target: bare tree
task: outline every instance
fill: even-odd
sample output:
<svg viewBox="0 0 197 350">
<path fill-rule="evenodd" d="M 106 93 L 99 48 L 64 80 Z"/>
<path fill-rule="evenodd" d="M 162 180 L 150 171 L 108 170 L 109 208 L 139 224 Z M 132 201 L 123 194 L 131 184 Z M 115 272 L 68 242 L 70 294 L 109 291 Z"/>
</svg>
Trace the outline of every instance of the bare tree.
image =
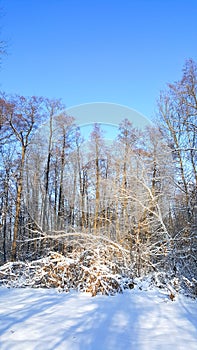
<svg viewBox="0 0 197 350">
<path fill-rule="evenodd" d="M 19 228 L 19 221 L 21 206 L 23 186 L 24 168 L 27 148 L 31 139 L 31 135 L 36 127 L 36 122 L 38 121 L 40 109 L 42 103 L 42 99 L 34 97 L 28 98 L 21 96 L 12 96 L 7 99 L 6 103 L 6 107 L 4 110 L 4 117 L 10 128 L 14 137 L 18 144 L 17 149 L 20 154 L 19 158 L 18 171 L 15 177 L 16 177 L 17 192 L 16 199 L 15 217 L 13 237 L 12 246 L 12 260 L 16 260 L 17 256 L 17 243 Z"/>
<path fill-rule="evenodd" d="M 161 93 L 158 104 L 159 110 L 158 114 L 160 127 L 163 133 L 168 140 L 168 143 L 171 148 L 178 167 L 179 175 L 176 180 L 177 188 L 183 192 L 185 199 L 185 205 L 187 209 L 187 215 L 190 220 L 191 217 L 190 192 L 191 182 L 196 193 L 197 188 L 197 169 L 196 165 L 197 155 L 197 138 L 196 134 L 197 126 L 197 67 L 194 61 L 188 60 L 184 66 L 182 79 L 174 84 L 168 84 L 168 90 Z"/>
<path fill-rule="evenodd" d="M 59 171 L 60 175 L 59 190 L 58 213 L 58 225 L 57 225 L 59 229 L 63 226 L 64 228 L 64 218 L 65 214 L 64 209 L 65 204 L 64 191 L 64 183 L 65 167 L 68 154 L 69 149 L 70 150 L 72 143 L 72 133 L 74 125 L 74 118 L 64 113 L 61 113 L 61 114 L 55 117 L 56 127 L 56 132 L 58 135 L 58 142 L 60 145 L 59 149 L 60 151 L 60 164 Z M 72 217 L 72 212 L 74 208 L 74 197 L 70 200 L 72 200 L 70 217 Z M 75 193 L 75 190 L 72 192 Z"/>
<path fill-rule="evenodd" d="M 103 142 L 102 131 L 99 125 L 95 123 L 93 130 L 91 134 L 91 141 L 93 148 L 93 157 L 95 164 L 94 163 L 95 175 L 95 202 L 94 221 L 94 232 L 96 233 L 99 226 L 99 217 L 100 197 L 100 170 L 101 150 L 101 146 Z"/>
<path fill-rule="evenodd" d="M 176 191 L 174 195 L 174 200 L 172 208 L 171 225 L 174 237 L 174 249 L 176 256 L 177 265 L 184 274 L 191 276 L 191 271 L 196 271 L 196 259 L 197 243 L 196 239 L 197 217 L 197 208 L 196 204 L 197 196 L 197 109 L 197 64 L 191 59 L 186 61 L 183 70 L 182 78 L 178 81 L 172 84 L 168 84 L 168 89 L 162 92 L 158 104 L 158 121 L 160 129 L 164 136 L 171 150 L 174 161 L 176 165 L 176 170 L 174 178 L 176 187 Z"/>
<path fill-rule="evenodd" d="M 46 160 L 45 170 L 44 187 L 43 203 L 42 212 L 42 230 L 46 232 L 48 225 L 48 206 L 49 190 L 50 172 L 52 153 L 53 144 L 54 128 L 54 117 L 62 111 L 64 107 L 61 102 L 60 100 L 52 100 L 46 99 L 45 101 L 45 105 L 46 113 L 48 116 L 49 121 L 49 125 L 48 140 L 47 139 L 48 146 Z M 46 130 L 48 125 L 45 126 Z"/>
</svg>

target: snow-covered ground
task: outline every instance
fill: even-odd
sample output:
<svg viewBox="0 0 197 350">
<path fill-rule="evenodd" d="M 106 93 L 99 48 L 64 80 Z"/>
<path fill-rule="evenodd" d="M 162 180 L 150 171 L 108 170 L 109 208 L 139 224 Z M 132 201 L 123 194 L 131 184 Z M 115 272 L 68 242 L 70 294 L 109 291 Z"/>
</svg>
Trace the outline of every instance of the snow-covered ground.
<svg viewBox="0 0 197 350">
<path fill-rule="evenodd" d="M 0 287 L 0 350 L 50 350 L 54 349 L 71 350 L 169 350 L 197 350 L 197 302 L 183 296 L 176 297 L 175 301 L 171 301 L 164 292 L 157 290 L 142 291 L 136 288 L 130 291 L 112 297 L 102 296 L 92 297 L 88 294 L 74 292 L 68 293 L 59 293 L 55 290 L 39 289 L 8 289 Z"/>
</svg>

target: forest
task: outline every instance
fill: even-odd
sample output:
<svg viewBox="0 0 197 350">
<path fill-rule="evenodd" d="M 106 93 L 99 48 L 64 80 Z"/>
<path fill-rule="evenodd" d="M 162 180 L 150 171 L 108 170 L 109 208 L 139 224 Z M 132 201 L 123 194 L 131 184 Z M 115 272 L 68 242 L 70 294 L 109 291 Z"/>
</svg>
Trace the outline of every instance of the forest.
<svg viewBox="0 0 197 350">
<path fill-rule="evenodd" d="M 101 125 L 94 123 L 89 141 L 83 138 L 74 116 L 68 115 L 61 101 L 36 96 L 28 97 L 7 94 L 1 91 L 0 102 L 0 276 L 2 281 L 24 285 L 38 285 L 57 286 L 64 289 L 75 288 L 86 291 L 90 289 L 93 295 L 99 292 L 106 294 L 132 287 L 134 278 L 150 276 L 157 286 L 169 285 L 174 289 L 183 290 L 197 297 L 197 100 L 197 64 L 191 59 L 185 62 L 180 80 L 168 85 L 165 91 L 161 91 L 157 104 L 157 111 L 154 122 L 143 130 L 135 128 L 128 119 L 123 119 L 118 128 L 118 135 L 112 143 L 106 142 Z"/>
</svg>

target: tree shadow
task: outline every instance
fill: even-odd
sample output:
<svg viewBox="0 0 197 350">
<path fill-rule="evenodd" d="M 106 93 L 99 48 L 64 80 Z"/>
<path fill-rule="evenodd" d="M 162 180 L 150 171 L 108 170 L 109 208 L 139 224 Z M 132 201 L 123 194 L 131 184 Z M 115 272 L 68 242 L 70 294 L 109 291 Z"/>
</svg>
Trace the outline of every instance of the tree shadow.
<svg viewBox="0 0 197 350">
<path fill-rule="evenodd" d="M 0 288 L 0 295 L 1 304 L 0 311 L 0 317 L 2 321 L 0 325 L 0 346 L 1 350 L 25 348 L 29 350 L 54 350 L 58 349 L 67 350 L 145 350 L 149 349 L 154 350 L 182 349 L 189 346 L 190 350 L 195 349 L 197 340 L 196 327 L 196 302 L 189 311 L 183 302 L 171 302 L 166 296 L 154 291 L 143 292 L 136 289 L 112 297 L 104 296 L 97 296 L 93 298 L 86 294 L 74 292 L 58 294 L 55 290 L 12 289 L 8 290 Z"/>
</svg>

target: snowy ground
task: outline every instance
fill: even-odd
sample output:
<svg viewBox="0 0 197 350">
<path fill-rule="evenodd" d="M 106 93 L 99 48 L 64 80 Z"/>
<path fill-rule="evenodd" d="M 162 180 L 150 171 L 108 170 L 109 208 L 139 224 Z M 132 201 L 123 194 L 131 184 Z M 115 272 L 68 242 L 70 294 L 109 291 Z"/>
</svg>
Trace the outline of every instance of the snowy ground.
<svg viewBox="0 0 197 350">
<path fill-rule="evenodd" d="M 89 295 L 75 292 L 61 294 L 54 290 L 34 289 L 12 289 L 0 288 L 0 350 L 50 350 L 54 349 L 71 350 L 167 350 L 184 350 L 197 350 L 197 302 L 182 296 L 177 297 L 175 301 L 169 300 L 164 292 L 154 290 L 142 291 L 135 289 L 113 297 L 97 296 L 93 298 Z"/>
</svg>

